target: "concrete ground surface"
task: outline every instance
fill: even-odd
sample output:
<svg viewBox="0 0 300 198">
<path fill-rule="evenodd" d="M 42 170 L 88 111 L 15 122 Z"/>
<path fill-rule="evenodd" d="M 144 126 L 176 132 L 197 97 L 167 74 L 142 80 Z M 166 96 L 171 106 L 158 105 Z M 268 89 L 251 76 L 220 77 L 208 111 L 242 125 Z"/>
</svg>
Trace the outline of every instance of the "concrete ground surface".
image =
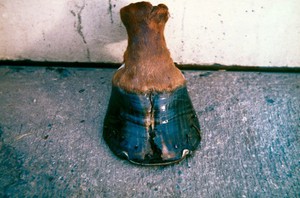
<svg viewBox="0 0 300 198">
<path fill-rule="evenodd" d="M 111 91 L 111 78 L 116 69 L 82 68 L 16 67 L 0 66 L 0 197 L 193 197 L 300 197 L 300 191 L 300 73 L 227 72 L 223 71 L 183 71 L 188 82 L 189 92 L 200 122 L 203 135 L 201 145 L 195 154 L 178 164 L 162 167 L 146 167 L 134 165 L 114 156 L 102 138 L 102 127 Z"/>
</svg>

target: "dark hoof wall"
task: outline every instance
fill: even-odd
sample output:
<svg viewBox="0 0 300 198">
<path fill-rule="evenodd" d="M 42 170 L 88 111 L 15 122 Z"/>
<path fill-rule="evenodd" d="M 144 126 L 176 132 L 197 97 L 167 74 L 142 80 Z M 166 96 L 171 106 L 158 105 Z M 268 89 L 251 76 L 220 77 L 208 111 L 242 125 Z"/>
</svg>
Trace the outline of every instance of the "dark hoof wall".
<svg viewBox="0 0 300 198">
<path fill-rule="evenodd" d="M 200 133 L 200 127 L 197 117 L 185 86 L 178 88 L 172 92 L 168 93 L 162 93 L 154 92 L 143 94 L 129 93 L 118 87 L 113 86 L 110 101 L 104 123 L 103 134 L 104 139 L 112 151 L 118 156 L 128 160 L 133 163 L 143 165 L 165 165 L 179 162 L 183 159 L 198 147 L 201 138 Z"/>
</svg>

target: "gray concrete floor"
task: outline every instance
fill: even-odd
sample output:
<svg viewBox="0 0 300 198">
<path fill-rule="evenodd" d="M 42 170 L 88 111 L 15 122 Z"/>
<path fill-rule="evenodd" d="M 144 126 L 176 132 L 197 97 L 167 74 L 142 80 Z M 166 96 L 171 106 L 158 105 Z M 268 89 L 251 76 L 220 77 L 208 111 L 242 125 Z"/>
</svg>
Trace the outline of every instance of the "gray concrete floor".
<svg viewBox="0 0 300 198">
<path fill-rule="evenodd" d="M 1 66 L 0 74 L 0 197 L 300 197 L 300 140 L 300 73 L 276 73 L 205 71 L 184 71 L 188 84 L 190 95 L 198 115 L 203 133 L 201 148 L 191 157 L 179 164 L 163 167 L 144 167 L 131 164 L 114 156 L 102 138 L 101 131 L 111 89 L 111 79 L 115 69 L 46 68 L 42 67 L 15 67 Z"/>
</svg>

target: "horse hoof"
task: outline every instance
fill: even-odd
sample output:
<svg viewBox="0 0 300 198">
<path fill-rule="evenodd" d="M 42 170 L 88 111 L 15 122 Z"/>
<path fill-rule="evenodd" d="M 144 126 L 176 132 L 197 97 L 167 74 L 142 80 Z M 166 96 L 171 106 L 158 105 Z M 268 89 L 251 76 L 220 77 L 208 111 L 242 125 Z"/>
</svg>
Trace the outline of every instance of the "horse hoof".
<svg viewBox="0 0 300 198">
<path fill-rule="evenodd" d="M 198 147 L 201 138 L 200 127 L 196 114 L 187 91 L 186 85 L 184 85 L 170 92 L 156 92 L 154 91 L 142 94 L 138 93 L 130 93 L 117 86 L 113 86 L 108 108 L 104 122 L 103 136 L 110 149 L 118 156 L 128 160 L 133 163 L 143 165 L 166 165 L 179 162 L 194 151 Z"/>
</svg>

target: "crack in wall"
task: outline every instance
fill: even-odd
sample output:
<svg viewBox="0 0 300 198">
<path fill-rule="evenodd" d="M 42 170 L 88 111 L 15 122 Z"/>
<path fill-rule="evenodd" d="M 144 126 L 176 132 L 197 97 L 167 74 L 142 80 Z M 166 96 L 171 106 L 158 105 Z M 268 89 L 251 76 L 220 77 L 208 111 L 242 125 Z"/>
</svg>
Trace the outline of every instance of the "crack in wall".
<svg viewBox="0 0 300 198">
<path fill-rule="evenodd" d="M 80 35 L 82 39 L 85 44 L 87 43 L 85 39 L 84 35 L 82 31 L 83 27 L 82 26 L 82 19 L 81 14 L 83 10 L 85 7 L 85 1 L 84 1 L 82 6 L 79 7 L 80 10 L 79 11 L 77 14 L 77 21 L 78 19 L 77 27 L 77 31 L 79 35 Z"/>
<path fill-rule="evenodd" d="M 113 6 L 111 0 L 109 0 L 108 3 L 109 3 L 109 7 L 108 10 L 110 15 L 110 19 L 112 24 L 114 23 L 113 18 L 113 14 L 112 10 Z"/>
<path fill-rule="evenodd" d="M 76 28 L 77 32 L 82 39 L 83 42 L 86 47 L 86 57 L 89 61 L 91 60 L 90 57 L 90 51 L 86 40 L 83 32 L 82 19 L 82 12 L 85 8 L 86 4 L 85 0 L 84 1 L 82 6 L 77 5 L 77 3 L 75 6 L 80 9 L 79 10 L 75 15 L 75 12 L 72 10 L 70 11 L 73 16 L 76 17 L 77 15 L 77 24 Z"/>
</svg>

